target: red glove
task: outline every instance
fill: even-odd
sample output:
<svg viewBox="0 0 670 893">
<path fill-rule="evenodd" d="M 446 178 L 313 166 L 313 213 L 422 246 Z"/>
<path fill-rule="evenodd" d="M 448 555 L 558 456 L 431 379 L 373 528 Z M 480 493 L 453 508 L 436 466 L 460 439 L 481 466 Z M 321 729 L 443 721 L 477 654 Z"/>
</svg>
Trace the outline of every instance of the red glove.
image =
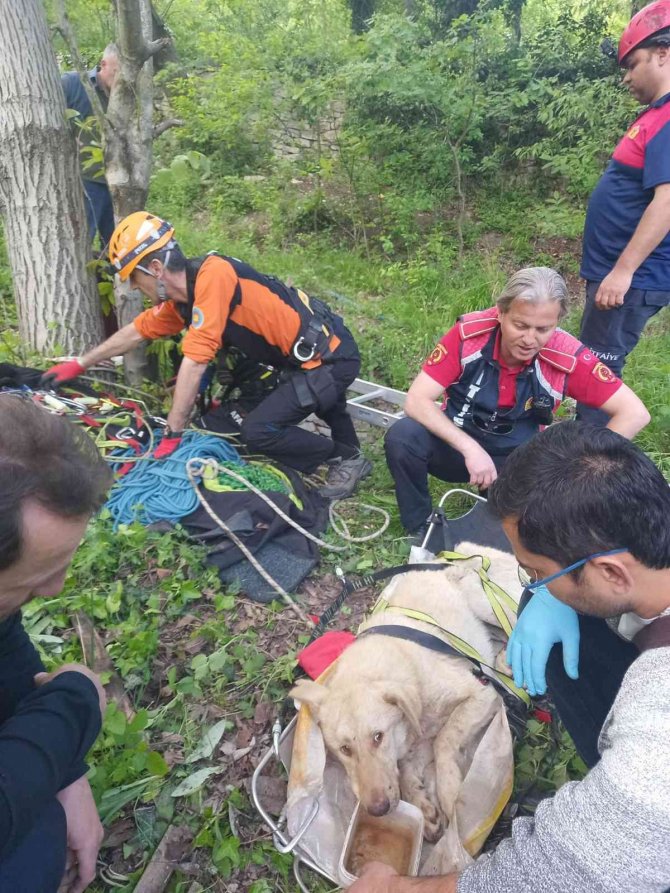
<svg viewBox="0 0 670 893">
<path fill-rule="evenodd" d="M 59 385 L 74 379 L 86 371 L 85 367 L 80 362 L 78 358 L 73 359 L 56 365 L 47 370 L 42 376 L 39 383 L 43 387 L 51 387 Z"/>
<path fill-rule="evenodd" d="M 171 436 L 164 436 L 161 441 L 152 454 L 152 458 L 157 459 L 162 459 L 167 457 L 173 453 L 178 448 L 181 443 L 182 437 L 181 433 Z"/>
</svg>

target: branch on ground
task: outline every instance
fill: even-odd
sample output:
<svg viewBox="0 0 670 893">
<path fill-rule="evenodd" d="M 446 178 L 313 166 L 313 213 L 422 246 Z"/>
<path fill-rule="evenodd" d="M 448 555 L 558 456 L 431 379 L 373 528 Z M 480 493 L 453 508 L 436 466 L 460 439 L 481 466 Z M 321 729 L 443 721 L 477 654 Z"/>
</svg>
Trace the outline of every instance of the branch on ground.
<svg viewBox="0 0 670 893">
<path fill-rule="evenodd" d="M 187 854 L 192 838 L 192 833 L 188 828 L 170 825 L 165 833 L 153 855 L 135 889 L 135 893 L 162 893 L 167 885 L 179 862 Z"/>
<path fill-rule="evenodd" d="M 126 716 L 129 721 L 135 717 L 135 712 L 121 680 L 92 621 L 84 611 L 78 611 L 72 618 L 81 644 L 84 660 L 87 666 L 96 673 L 110 673 L 110 679 L 104 687 L 108 696 Z"/>
</svg>

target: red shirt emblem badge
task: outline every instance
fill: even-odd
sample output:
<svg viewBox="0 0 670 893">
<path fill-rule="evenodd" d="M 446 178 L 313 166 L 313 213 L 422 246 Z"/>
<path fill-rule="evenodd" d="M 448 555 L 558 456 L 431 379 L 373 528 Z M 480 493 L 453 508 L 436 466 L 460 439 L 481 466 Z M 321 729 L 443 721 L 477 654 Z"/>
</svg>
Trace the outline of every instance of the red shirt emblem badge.
<svg viewBox="0 0 670 893">
<path fill-rule="evenodd" d="M 433 366 L 438 364 L 444 360 L 447 356 L 447 350 L 444 345 L 440 343 L 435 348 L 431 353 L 429 357 L 426 362 L 426 365 Z"/>
<path fill-rule="evenodd" d="M 614 381 L 616 377 L 612 371 L 606 365 L 599 361 L 594 367 L 592 373 L 596 378 L 602 382 L 610 382 Z"/>
</svg>

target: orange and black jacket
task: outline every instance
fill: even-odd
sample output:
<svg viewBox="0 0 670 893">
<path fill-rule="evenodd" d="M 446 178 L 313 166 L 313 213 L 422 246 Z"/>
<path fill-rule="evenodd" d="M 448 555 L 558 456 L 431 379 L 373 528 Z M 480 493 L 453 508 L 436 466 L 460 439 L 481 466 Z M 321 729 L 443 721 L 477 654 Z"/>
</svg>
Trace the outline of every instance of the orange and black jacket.
<svg viewBox="0 0 670 893">
<path fill-rule="evenodd" d="M 186 270 L 188 303 L 179 305 L 168 301 L 146 310 L 133 321 L 138 331 L 146 340 L 176 334 L 188 325 L 182 346 L 184 355 L 199 363 L 208 363 L 222 347 L 234 346 L 255 361 L 276 367 L 294 366 L 308 369 L 336 359 L 359 357 L 356 345 L 341 319 L 322 303 L 270 276 L 262 274 L 241 260 L 211 253 L 205 257 L 188 260 Z M 316 342 L 318 348 L 311 359 L 300 361 L 310 353 L 307 347 Z M 293 350 L 302 337 L 304 341 L 297 353 Z"/>
</svg>

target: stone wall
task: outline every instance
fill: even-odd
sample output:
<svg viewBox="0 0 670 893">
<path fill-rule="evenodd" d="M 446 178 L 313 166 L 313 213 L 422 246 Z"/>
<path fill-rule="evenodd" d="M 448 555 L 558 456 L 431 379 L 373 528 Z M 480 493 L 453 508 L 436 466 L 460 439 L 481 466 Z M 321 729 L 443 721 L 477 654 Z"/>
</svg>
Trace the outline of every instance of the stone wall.
<svg viewBox="0 0 670 893">
<path fill-rule="evenodd" d="M 330 105 L 327 115 L 319 119 L 315 125 L 310 125 L 295 118 L 288 118 L 275 128 L 271 133 L 273 153 L 276 157 L 289 160 L 295 160 L 309 154 L 338 154 L 338 136 L 344 114 L 344 104 L 340 101 L 333 101 Z"/>
</svg>

